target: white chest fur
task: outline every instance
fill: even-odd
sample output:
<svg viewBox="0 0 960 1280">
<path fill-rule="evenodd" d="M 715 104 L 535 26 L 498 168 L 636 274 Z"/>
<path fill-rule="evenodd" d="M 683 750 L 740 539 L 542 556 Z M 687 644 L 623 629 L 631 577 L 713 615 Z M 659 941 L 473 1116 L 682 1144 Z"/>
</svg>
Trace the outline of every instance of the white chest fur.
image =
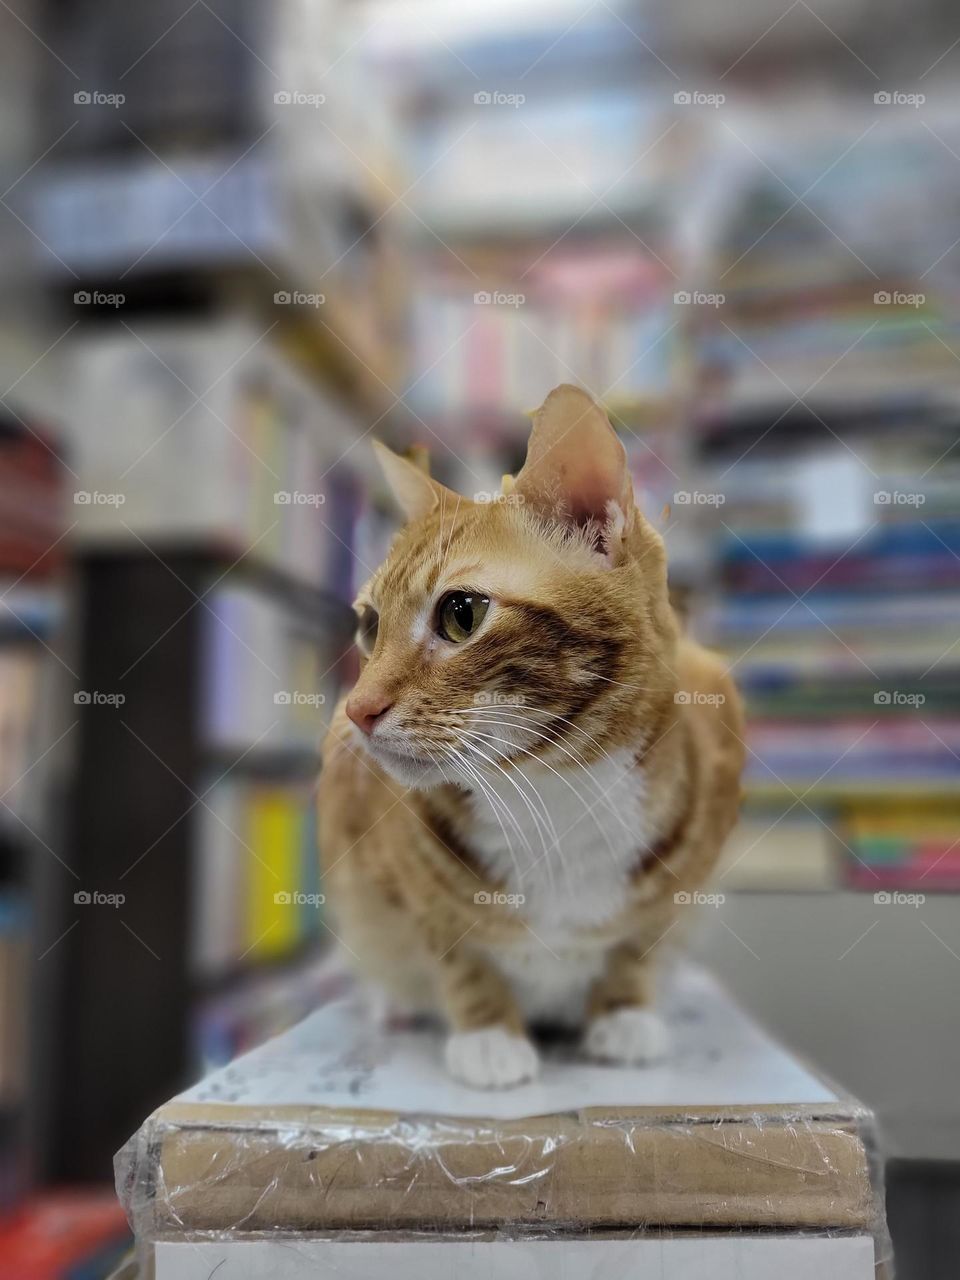
<svg viewBox="0 0 960 1280">
<path fill-rule="evenodd" d="M 606 948 L 583 937 L 580 930 L 607 922 L 622 908 L 629 879 L 650 836 L 646 814 L 644 779 L 631 751 L 623 751 L 591 767 L 552 771 L 536 762 L 512 772 L 513 785 L 501 774 L 491 775 L 498 800 L 476 793 L 473 802 L 476 823 L 469 842 L 492 878 L 514 897 L 530 934 L 520 944 L 498 949 L 495 961 L 509 979 L 525 1016 L 580 1021 L 588 988 L 602 970 Z"/>
<path fill-rule="evenodd" d="M 523 896 L 523 915 L 535 926 L 565 934 L 572 928 L 602 924 L 621 908 L 627 881 L 648 838 L 644 779 L 631 751 L 621 751 L 588 768 L 555 768 L 555 772 L 536 762 L 510 771 L 511 782 L 504 774 L 487 772 L 488 788 L 497 796 L 473 794 L 476 824 L 469 841 L 492 877 L 504 885 L 505 892 Z"/>
</svg>

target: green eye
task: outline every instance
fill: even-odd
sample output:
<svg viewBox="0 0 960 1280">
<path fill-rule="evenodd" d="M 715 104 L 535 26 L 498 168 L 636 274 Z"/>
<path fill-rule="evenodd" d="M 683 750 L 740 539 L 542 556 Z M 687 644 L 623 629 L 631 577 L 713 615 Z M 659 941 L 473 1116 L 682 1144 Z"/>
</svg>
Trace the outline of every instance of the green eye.
<svg viewBox="0 0 960 1280">
<path fill-rule="evenodd" d="M 437 631 L 445 639 L 456 644 L 464 641 L 477 630 L 489 608 L 490 600 L 488 596 L 469 592 L 455 591 L 447 594 L 441 599 L 438 609 Z"/>
<path fill-rule="evenodd" d="M 379 623 L 379 613 L 369 605 L 364 605 L 360 610 L 356 638 L 356 642 L 362 654 L 367 658 L 371 655 L 376 643 Z"/>
</svg>

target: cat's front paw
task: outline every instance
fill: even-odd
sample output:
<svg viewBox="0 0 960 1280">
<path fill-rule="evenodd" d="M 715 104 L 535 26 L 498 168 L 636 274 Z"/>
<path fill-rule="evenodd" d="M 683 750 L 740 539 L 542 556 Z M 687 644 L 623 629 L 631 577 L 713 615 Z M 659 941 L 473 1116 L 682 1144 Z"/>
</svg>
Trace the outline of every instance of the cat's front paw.
<svg viewBox="0 0 960 1280">
<path fill-rule="evenodd" d="M 590 1057 L 609 1063 L 638 1065 L 662 1061 L 668 1054 L 670 1042 L 668 1029 L 662 1017 L 651 1009 L 626 1007 L 599 1016 L 592 1021 L 588 1029 L 585 1044 L 586 1051 Z"/>
<path fill-rule="evenodd" d="M 476 1088 L 490 1089 L 511 1087 L 535 1078 L 539 1069 L 539 1060 L 535 1048 L 526 1037 L 512 1033 L 501 1025 L 474 1030 L 454 1033 L 448 1039 L 445 1053 L 447 1068 L 451 1075 L 463 1083 Z"/>
</svg>

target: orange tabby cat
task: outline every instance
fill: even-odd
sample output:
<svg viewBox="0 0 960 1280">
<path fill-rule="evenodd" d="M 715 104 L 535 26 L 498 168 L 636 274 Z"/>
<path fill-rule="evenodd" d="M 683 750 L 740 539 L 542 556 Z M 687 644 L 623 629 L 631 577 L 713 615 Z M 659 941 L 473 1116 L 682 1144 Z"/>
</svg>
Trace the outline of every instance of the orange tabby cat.
<svg viewBox="0 0 960 1280">
<path fill-rule="evenodd" d="M 539 1059 L 526 1030 L 541 1020 L 585 1027 L 584 1051 L 601 1061 L 646 1062 L 664 1055 L 666 1030 L 651 1004 L 651 964 L 656 947 L 674 925 L 677 909 L 708 876 L 737 813 L 742 762 L 740 704 L 719 661 L 682 636 L 669 602 L 663 540 L 636 509 L 624 450 L 602 410 L 582 390 L 562 385 L 536 413 L 524 468 L 495 503 L 476 503 L 450 492 L 412 464 L 379 447 L 382 465 L 407 518 L 384 563 L 357 596 L 362 674 L 337 712 L 326 743 L 320 793 L 321 844 L 335 930 L 362 972 L 402 1007 L 440 1010 L 451 1029 L 445 1057 L 451 1074 L 475 1087 L 506 1087 L 534 1077 Z"/>
</svg>

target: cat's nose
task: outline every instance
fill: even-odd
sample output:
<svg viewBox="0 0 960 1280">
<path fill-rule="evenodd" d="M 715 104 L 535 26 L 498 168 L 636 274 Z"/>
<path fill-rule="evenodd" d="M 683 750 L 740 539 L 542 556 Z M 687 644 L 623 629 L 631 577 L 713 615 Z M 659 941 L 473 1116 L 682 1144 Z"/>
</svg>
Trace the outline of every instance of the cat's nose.
<svg viewBox="0 0 960 1280">
<path fill-rule="evenodd" d="M 376 723 L 393 705 L 390 699 L 380 691 L 372 691 L 358 694 L 355 690 L 347 700 L 345 707 L 346 715 L 366 734 L 371 734 Z"/>
</svg>

